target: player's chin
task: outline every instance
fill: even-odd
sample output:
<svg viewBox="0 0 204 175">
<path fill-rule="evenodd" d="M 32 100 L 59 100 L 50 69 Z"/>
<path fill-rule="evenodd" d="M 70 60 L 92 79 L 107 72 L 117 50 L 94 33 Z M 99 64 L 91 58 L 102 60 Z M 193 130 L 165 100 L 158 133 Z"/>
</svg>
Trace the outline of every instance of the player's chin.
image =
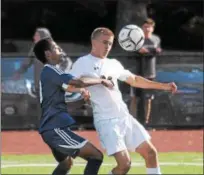
<svg viewBox="0 0 204 175">
<path fill-rule="evenodd" d="M 106 50 L 103 52 L 103 56 L 106 57 L 108 55 L 109 51 L 110 50 Z"/>
</svg>

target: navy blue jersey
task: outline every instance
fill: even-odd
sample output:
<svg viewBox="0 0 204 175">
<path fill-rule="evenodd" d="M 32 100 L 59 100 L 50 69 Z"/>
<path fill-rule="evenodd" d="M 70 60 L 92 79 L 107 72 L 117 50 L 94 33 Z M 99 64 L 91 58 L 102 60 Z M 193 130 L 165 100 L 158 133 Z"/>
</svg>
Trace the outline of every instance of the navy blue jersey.
<svg viewBox="0 0 204 175">
<path fill-rule="evenodd" d="M 66 74 L 61 70 L 56 68 L 55 66 L 46 64 L 43 69 L 41 73 L 40 84 L 40 99 L 42 111 L 40 122 L 39 132 L 42 133 L 43 131 L 50 130 L 55 128 L 59 128 L 68 126 L 76 122 L 74 120 L 67 112 L 67 106 L 65 102 L 65 93 L 64 89 L 72 78 L 74 77 L 70 74 Z"/>
</svg>

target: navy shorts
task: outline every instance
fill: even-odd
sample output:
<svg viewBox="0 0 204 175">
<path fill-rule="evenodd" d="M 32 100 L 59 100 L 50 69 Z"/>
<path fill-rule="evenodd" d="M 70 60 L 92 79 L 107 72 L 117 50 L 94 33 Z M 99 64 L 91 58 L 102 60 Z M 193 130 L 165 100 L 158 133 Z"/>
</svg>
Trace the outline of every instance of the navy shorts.
<svg viewBox="0 0 204 175">
<path fill-rule="evenodd" d="M 80 150 L 88 141 L 85 139 L 76 134 L 69 129 L 69 127 L 65 127 L 67 128 L 56 128 L 52 130 L 44 131 L 46 132 L 41 133 L 41 135 L 44 141 L 50 148 L 51 149 L 54 156 L 57 161 L 60 162 L 64 160 L 69 156 L 73 158 L 75 158 L 78 154 Z"/>
</svg>

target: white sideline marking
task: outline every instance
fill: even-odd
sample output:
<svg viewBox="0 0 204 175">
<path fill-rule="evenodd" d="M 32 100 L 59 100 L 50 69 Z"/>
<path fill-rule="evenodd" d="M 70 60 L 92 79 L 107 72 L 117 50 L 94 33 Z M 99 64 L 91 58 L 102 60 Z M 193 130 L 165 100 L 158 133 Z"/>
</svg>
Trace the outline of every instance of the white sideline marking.
<svg viewBox="0 0 204 175">
<path fill-rule="evenodd" d="M 193 159 L 193 161 L 204 161 L 204 159 L 200 158 L 195 158 L 197 159 Z"/>
<path fill-rule="evenodd" d="M 29 163 L 31 164 L 16 164 L 10 165 L 12 164 L 8 165 L 1 165 L 1 168 L 19 167 L 52 167 L 58 165 L 55 163 L 39 164 Z M 203 163 L 200 163 L 186 162 L 181 163 L 177 162 L 161 162 L 160 165 L 167 166 L 177 166 L 181 165 L 196 166 L 203 166 Z M 133 163 L 130 165 L 134 167 L 139 166 L 144 166 L 144 163 Z M 103 163 L 102 166 L 112 166 L 116 164 L 107 163 Z M 74 166 L 83 166 L 86 164 L 82 163 L 74 163 Z"/>
</svg>

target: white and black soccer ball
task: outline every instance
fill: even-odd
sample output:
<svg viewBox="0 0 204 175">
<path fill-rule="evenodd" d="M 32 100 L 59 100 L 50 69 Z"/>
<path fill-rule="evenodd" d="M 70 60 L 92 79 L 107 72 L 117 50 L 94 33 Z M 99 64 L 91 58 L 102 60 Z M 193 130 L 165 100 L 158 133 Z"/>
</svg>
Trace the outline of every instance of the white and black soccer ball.
<svg viewBox="0 0 204 175">
<path fill-rule="evenodd" d="M 144 36 L 143 30 L 139 27 L 136 25 L 134 25 L 130 24 L 132 25 L 127 25 L 122 28 L 119 33 L 118 37 L 118 41 L 120 45 L 124 50 L 129 51 L 136 51 L 140 49 L 143 46 L 145 37 Z"/>
</svg>

